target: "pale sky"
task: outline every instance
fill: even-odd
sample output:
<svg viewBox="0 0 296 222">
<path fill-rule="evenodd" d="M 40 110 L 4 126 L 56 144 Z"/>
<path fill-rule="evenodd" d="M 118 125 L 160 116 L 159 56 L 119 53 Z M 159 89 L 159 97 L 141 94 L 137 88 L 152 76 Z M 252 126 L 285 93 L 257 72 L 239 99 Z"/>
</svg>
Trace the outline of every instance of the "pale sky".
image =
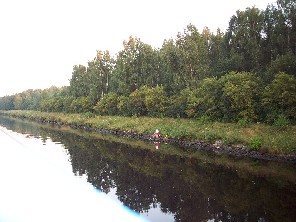
<svg viewBox="0 0 296 222">
<path fill-rule="evenodd" d="M 175 38 L 178 32 L 182 32 L 190 22 L 201 32 L 206 25 L 214 33 L 219 26 L 223 32 L 227 29 L 230 18 L 238 10 L 244 10 L 248 7 L 254 6 L 264 10 L 270 2 L 274 4 L 275 0 L 155 0 L 49 0 L 0 0 L 0 96 L 9 95 L 29 89 L 41 89 L 48 88 L 53 85 L 58 86 L 68 85 L 71 77 L 73 65 L 82 64 L 86 65 L 88 61 L 94 58 L 97 50 L 108 50 L 114 55 L 122 49 L 122 42 L 128 39 L 130 35 L 140 38 L 142 42 L 149 44 L 155 48 L 159 48 L 165 39 Z"/>
</svg>

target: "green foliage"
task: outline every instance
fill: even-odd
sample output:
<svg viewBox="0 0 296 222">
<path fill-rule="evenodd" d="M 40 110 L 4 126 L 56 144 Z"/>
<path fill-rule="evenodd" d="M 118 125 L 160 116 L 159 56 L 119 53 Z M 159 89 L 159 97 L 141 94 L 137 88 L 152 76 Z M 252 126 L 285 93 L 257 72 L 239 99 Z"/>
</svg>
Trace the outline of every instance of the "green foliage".
<svg viewBox="0 0 296 222">
<path fill-rule="evenodd" d="M 88 112 L 92 111 L 91 103 L 89 99 L 86 97 L 78 97 L 78 98 L 73 100 L 70 106 L 70 110 L 73 112 L 80 113 Z"/>
<path fill-rule="evenodd" d="M 210 38 L 211 33 L 209 29 L 205 28 L 202 34 L 200 34 L 195 26 L 191 24 L 189 24 L 184 31 L 184 33 L 178 33 L 176 41 L 176 46 L 180 51 L 181 58 L 182 64 L 181 62 L 179 69 L 179 74 L 180 78 L 177 80 L 179 85 L 183 85 L 183 88 L 191 88 L 191 89 L 196 87 L 199 81 L 205 78 L 209 75 L 209 52 L 208 41 Z"/>
<path fill-rule="evenodd" d="M 163 87 L 158 86 L 153 88 L 151 87 L 146 89 L 145 94 L 145 104 L 148 114 L 148 115 L 153 116 L 160 117 L 164 115 L 165 114 L 168 101 L 168 99 L 166 95 Z"/>
<path fill-rule="evenodd" d="M 202 99 L 198 97 L 197 90 L 191 90 L 188 92 L 188 96 L 186 108 L 185 112 L 187 116 L 191 118 L 194 117 L 198 117 L 200 114 L 201 116 L 200 111 L 202 110 L 200 110 Z"/>
<path fill-rule="evenodd" d="M 118 99 L 117 107 L 118 113 L 119 115 L 126 116 L 131 116 L 132 114 L 130 106 L 130 102 L 129 97 L 125 96 L 119 96 Z"/>
<path fill-rule="evenodd" d="M 269 75 L 274 76 L 279 73 L 282 72 L 287 73 L 285 74 L 294 75 L 295 77 L 296 63 L 296 55 L 290 51 L 283 55 L 278 55 L 276 59 L 272 61 L 268 70 Z"/>
<path fill-rule="evenodd" d="M 131 110 L 131 114 L 137 116 L 143 116 L 147 114 L 147 111 L 145 103 L 146 89 L 147 91 L 148 87 L 144 86 L 137 90 L 136 90 L 129 95 L 129 105 L 130 105 L 129 109 Z"/>
<path fill-rule="evenodd" d="M 60 98 L 54 99 L 56 98 L 49 98 L 51 99 L 43 100 L 40 105 L 40 110 L 43 111 L 48 112 L 52 112 L 57 111 L 55 112 L 62 111 L 63 107 L 63 104 L 61 99 Z"/>
<path fill-rule="evenodd" d="M 15 109 L 14 100 L 15 102 L 15 96 L 3 96 L 5 97 L 1 97 L 0 100 L 0 110 L 11 110 Z"/>
<path fill-rule="evenodd" d="M 250 147 L 252 150 L 256 150 L 256 151 L 260 149 L 262 146 L 262 142 L 263 142 L 261 137 L 257 136 L 253 137 L 252 136 L 250 143 Z"/>
<path fill-rule="evenodd" d="M 71 107 L 71 105 L 74 99 L 74 97 L 67 95 L 63 97 L 63 111 L 64 113 L 68 113 L 72 112 Z"/>
<path fill-rule="evenodd" d="M 287 118 L 296 119 L 296 81 L 295 77 L 281 72 L 276 75 L 274 80 L 265 88 L 262 101 L 262 104 L 266 111 L 270 116 L 273 112 L 275 115 L 280 114 L 284 114 Z"/>
<path fill-rule="evenodd" d="M 204 115 L 198 118 L 197 119 L 198 123 L 203 125 L 207 124 L 211 122 L 211 120 L 208 116 Z"/>
<path fill-rule="evenodd" d="M 277 119 L 276 118 L 273 124 L 275 126 L 280 128 L 287 127 L 290 123 L 290 122 L 286 117 L 285 115 L 281 114 L 280 114 Z"/>
<path fill-rule="evenodd" d="M 173 117 L 187 117 L 186 110 L 187 110 L 188 102 L 188 101 L 191 96 L 192 92 L 190 89 L 186 88 L 187 89 L 183 89 L 180 93 L 180 95 L 175 95 L 170 98 L 168 98 L 168 103 L 166 111 L 166 116 Z"/>
<path fill-rule="evenodd" d="M 139 90 L 143 86 L 157 86 L 160 82 L 159 74 L 161 70 L 158 70 L 159 64 L 157 52 L 154 51 L 150 45 L 145 44 L 138 38 L 130 36 L 128 41 L 124 41 L 123 45 L 124 49 L 117 54 L 117 58 L 110 82 L 112 90 L 120 95 L 128 95 L 136 90 Z"/>
<path fill-rule="evenodd" d="M 258 119 L 258 112 L 256 109 L 257 105 L 259 102 L 260 94 L 261 90 L 260 85 L 260 80 L 256 76 L 251 73 L 242 72 L 241 73 L 232 72 L 220 78 L 224 85 L 223 90 L 223 96 L 228 100 L 230 105 L 229 108 L 230 113 L 227 115 L 230 116 L 232 112 L 233 117 L 232 120 L 234 120 L 238 117 L 241 118 L 245 118 L 252 121 Z"/>
<path fill-rule="evenodd" d="M 103 115 L 115 115 L 117 112 L 118 101 L 118 97 L 116 93 L 111 93 L 107 94 L 98 102 L 94 108 L 94 109 L 98 114 Z"/>
<path fill-rule="evenodd" d="M 223 98 L 221 98 L 222 92 L 222 88 L 223 86 L 221 81 L 216 78 L 212 77 L 213 78 L 207 78 L 202 81 L 197 89 L 198 90 L 193 91 L 193 92 L 189 98 L 188 105 L 188 110 L 186 111 L 189 117 L 191 116 L 196 117 L 198 118 L 203 116 L 207 116 L 212 119 L 222 119 L 223 113 L 222 108 L 223 110 Z"/>
<path fill-rule="evenodd" d="M 89 119 L 95 117 L 95 114 L 91 112 L 86 112 L 81 114 L 82 116 L 83 117 L 87 119 Z"/>
<path fill-rule="evenodd" d="M 250 123 L 248 119 L 246 118 L 243 118 L 239 119 L 237 123 L 239 127 L 244 127 L 244 128 L 249 126 Z"/>
<path fill-rule="evenodd" d="M 285 130 L 281 130 L 277 127 L 258 123 L 250 123 L 247 128 L 238 127 L 237 123 L 232 123 L 210 122 L 206 120 L 201 122 L 195 119 L 176 118 L 178 119 L 170 118 L 136 117 L 106 116 L 97 115 L 90 118 L 91 114 L 80 114 L 50 113 L 34 111 L 13 110 L 11 111 L 0 111 L 0 114 L 16 116 L 39 120 L 49 120 L 90 126 L 91 127 L 111 129 L 119 129 L 125 131 L 131 131 L 139 133 L 152 134 L 157 129 L 159 129 L 161 136 L 166 136 L 175 139 L 180 138 L 193 141 L 200 140 L 204 140 L 213 143 L 217 140 L 221 140 L 224 145 L 243 145 L 251 148 L 251 143 L 254 149 L 264 148 L 266 152 L 275 153 L 284 153 L 295 154 L 296 134 L 296 126 L 292 125 L 286 126 Z"/>
<path fill-rule="evenodd" d="M 295 2 L 291 0 L 279 0 L 275 5 L 269 5 L 264 12 L 255 7 L 239 10 L 231 17 L 228 28 L 225 34 L 218 29 L 215 34 L 205 27 L 200 33 L 195 26 L 190 24 L 174 38 L 164 40 L 162 47 L 155 49 L 138 38 L 130 36 L 128 40 L 123 42 L 123 48 L 113 59 L 108 52 L 97 50 L 96 56 L 85 65 L 74 65 L 69 87 L 53 87 L 43 90 L 28 90 L 14 95 L 0 98 L 0 109 L 5 110 L 17 109 L 26 110 L 38 110 L 50 112 L 74 112 L 79 113 L 92 112 L 94 106 L 97 113 L 104 115 L 142 116 L 148 115 L 152 117 L 186 117 L 198 119 L 205 116 L 211 120 L 227 122 L 237 122 L 242 127 L 246 126 L 248 122 L 261 121 L 272 123 L 276 121 L 285 122 L 276 118 L 282 113 L 292 124 L 296 119 L 296 84 L 295 80 L 296 66 L 296 53 L 295 49 L 296 41 Z"/>
<path fill-rule="evenodd" d="M 227 30 L 226 37 L 230 50 L 230 56 L 229 60 L 233 63 L 229 63 L 230 67 L 229 71 L 244 71 L 248 72 L 260 70 L 260 62 L 261 56 L 260 46 L 261 42 L 262 30 L 264 19 L 264 15 L 258 8 L 252 7 L 253 8 L 248 8 L 244 11 L 237 10 L 235 15 L 233 15 L 229 23 L 229 29 Z"/>
<path fill-rule="evenodd" d="M 227 145 L 239 144 L 243 144 L 246 143 L 239 138 L 239 137 L 235 135 L 236 136 L 230 135 L 232 136 L 226 136 L 224 139 L 222 136 L 223 142 L 223 143 Z"/>
<path fill-rule="evenodd" d="M 89 89 L 87 86 L 86 77 L 86 67 L 82 65 L 74 65 L 73 68 L 72 77 L 70 80 L 70 89 L 71 95 L 75 97 L 75 98 L 82 97 L 86 97 L 89 93 Z"/>
<path fill-rule="evenodd" d="M 178 129 L 177 129 L 174 127 L 163 125 L 159 126 L 155 126 L 158 128 L 156 129 L 159 129 L 162 136 L 170 138 L 177 138 L 178 136 Z M 151 134 L 155 132 L 154 131 L 152 132 L 151 133 Z"/>
<path fill-rule="evenodd" d="M 210 132 L 205 133 L 205 138 L 204 136 L 205 141 L 211 142 L 215 142 L 217 139 L 220 139 L 220 137 L 217 133 L 213 131 L 208 131 Z"/>
<path fill-rule="evenodd" d="M 113 65 L 113 60 L 112 60 L 108 51 L 103 52 L 98 50 L 96 56 L 93 60 L 88 62 L 88 65 L 86 75 L 84 78 L 86 83 L 89 90 L 89 94 L 87 95 L 90 100 L 92 105 L 95 105 L 98 101 L 101 98 L 110 91 L 109 88 L 109 84 L 111 76 L 111 69 Z"/>
</svg>

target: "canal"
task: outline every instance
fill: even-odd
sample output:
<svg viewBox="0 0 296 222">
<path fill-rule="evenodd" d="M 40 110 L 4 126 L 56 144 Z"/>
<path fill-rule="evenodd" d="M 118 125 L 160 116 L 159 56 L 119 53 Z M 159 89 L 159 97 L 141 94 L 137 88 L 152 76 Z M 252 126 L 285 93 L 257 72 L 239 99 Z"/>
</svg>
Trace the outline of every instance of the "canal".
<svg viewBox="0 0 296 222">
<path fill-rule="evenodd" d="M 296 215 L 296 169 L 295 165 L 263 161 L 235 158 L 164 144 L 160 144 L 156 147 L 154 143 L 92 132 L 4 117 L 0 117 L 0 221 L 34 221 L 33 219 L 45 221 L 101 221 L 104 215 L 104 221 L 133 221 L 209 221 L 295 221 Z M 55 216 L 59 214 L 64 214 L 64 218 Z M 97 203 L 98 198 L 103 201 Z"/>
</svg>

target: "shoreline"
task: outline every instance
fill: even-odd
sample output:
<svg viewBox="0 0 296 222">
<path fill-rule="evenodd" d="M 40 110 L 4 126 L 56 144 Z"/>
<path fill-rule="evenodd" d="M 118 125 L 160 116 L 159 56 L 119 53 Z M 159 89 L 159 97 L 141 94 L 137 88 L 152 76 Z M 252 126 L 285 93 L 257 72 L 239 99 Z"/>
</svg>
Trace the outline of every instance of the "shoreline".
<svg viewBox="0 0 296 222">
<path fill-rule="evenodd" d="M 118 136 L 149 141 L 173 144 L 181 147 L 211 152 L 217 155 L 226 155 L 238 157 L 243 158 L 249 158 L 257 160 L 282 162 L 296 165 L 296 155 L 290 154 L 274 154 L 266 152 L 255 151 L 243 145 L 239 146 L 218 144 L 212 144 L 208 142 L 200 141 L 196 140 L 192 141 L 177 139 L 168 138 L 160 136 L 159 138 L 151 138 L 151 135 L 147 134 L 130 131 L 101 128 L 92 127 L 85 124 L 75 124 L 67 122 L 52 120 L 44 118 L 40 118 L 28 117 L 14 114 L 6 113 L 1 112 L 0 115 L 33 121 L 35 122 L 52 124 L 58 126 L 65 126 L 77 129 L 102 133 L 106 133 Z"/>
<path fill-rule="evenodd" d="M 128 132 L 116 130 L 94 128 L 83 125 L 76 125 L 51 122 L 47 123 L 58 125 L 68 126 L 72 128 L 81 129 L 85 130 L 98 132 L 103 133 L 108 133 L 113 135 L 126 137 L 134 139 L 139 139 L 148 141 L 152 141 L 171 144 L 183 147 L 215 153 L 217 155 L 227 155 L 234 156 L 238 157 L 255 159 L 269 161 L 276 161 L 280 162 L 289 163 L 296 165 L 296 155 L 286 154 L 273 154 L 250 150 L 248 147 L 243 146 L 239 147 L 233 146 L 223 146 L 225 145 L 217 146 L 206 142 L 200 141 L 188 141 L 177 139 L 172 139 L 168 138 L 160 137 L 156 139 L 151 138 L 151 135 L 144 134 L 133 132 Z"/>
</svg>

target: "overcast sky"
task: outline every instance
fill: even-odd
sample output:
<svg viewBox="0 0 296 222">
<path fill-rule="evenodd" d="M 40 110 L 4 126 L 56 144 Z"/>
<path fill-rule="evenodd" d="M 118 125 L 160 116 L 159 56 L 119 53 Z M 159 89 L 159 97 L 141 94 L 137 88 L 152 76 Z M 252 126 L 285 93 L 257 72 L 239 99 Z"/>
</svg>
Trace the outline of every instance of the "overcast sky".
<svg viewBox="0 0 296 222">
<path fill-rule="evenodd" d="M 143 42 L 151 45 L 156 48 L 161 47 L 163 40 L 176 37 L 177 33 L 182 31 L 190 23 L 194 24 L 200 32 L 206 25 L 214 33 L 219 26 L 223 32 L 227 29 L 230 18 L 238 10 L 244 10 L 248 7 L 256 6 L 260 9 L 265 9 L 268 4 L 276 1 L 272 0 L 181 0 L 177 1 L 173 0 L 6 0 L 0 0 L 0 7 L 0 96 L 9 95 L 29 89 L 44 89 L 53 85 L 58 86 L 68 85 L 71 77 L 73 65 L 86 63 L 94 58 L 97 50 L 109 50 L 113 55 L 122 50 L 122 42 L 128 39 L 130 35 L 140 38 Z"/>
</svg>

